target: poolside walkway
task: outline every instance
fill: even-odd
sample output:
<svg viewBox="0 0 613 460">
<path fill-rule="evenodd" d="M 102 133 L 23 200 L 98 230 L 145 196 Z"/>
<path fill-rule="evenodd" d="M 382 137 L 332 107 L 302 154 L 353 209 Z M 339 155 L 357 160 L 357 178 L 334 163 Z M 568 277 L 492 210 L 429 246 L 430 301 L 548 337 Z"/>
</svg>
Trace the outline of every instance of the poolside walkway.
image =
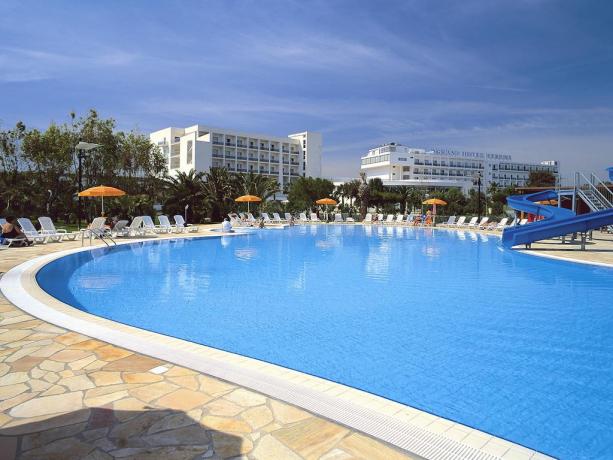
<svg viewBox="0 0 613 460">
<path fill-rule="evenodd" d="M 419 459 L 360 433 L 264 395 L 191 370 L 140 354 L 52 325 L 29 315 L 11 304 L 0 294 L 0 459 L 77 459 L 100 460 L 115 458 L 180 459 L 322 459 L 331 460 L 354 459 Z M 6 250 L 0 253 L 0 272 L 4 273 L 18 264 L 37 256 L 81 246 L 79 241 Z"/>
</svg>

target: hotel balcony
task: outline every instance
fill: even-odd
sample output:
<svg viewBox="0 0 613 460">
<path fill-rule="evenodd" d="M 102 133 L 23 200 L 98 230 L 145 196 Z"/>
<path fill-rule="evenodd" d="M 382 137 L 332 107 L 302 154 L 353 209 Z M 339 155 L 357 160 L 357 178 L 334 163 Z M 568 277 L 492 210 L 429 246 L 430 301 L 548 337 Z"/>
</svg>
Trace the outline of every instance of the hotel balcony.
<svg viewBox="0 0 613 460">
<path fill-rule="evenodd" d="M 279 152 L 279 148 L 274 146 L 272 146 L 271 145 L 270 150 L 275 152 Z"/>
<path fill-rule="evenodd" d="M 289 149 L 285 147 L 283 147 L 282 150 L 283 153 L 289 153 Z"/>
<path fill-rule="evenodd" d="M 252 161 L 258 161 L 258 158 L 256 157 L 249 156 L 249 160 Z"/>
<path fill-rule="evenodd" d="M 215 145 L 223 145 L 225 144 L 221 141 L 217 140 L 214 140 L 211 142 Z"/>
<path fill-rule="evenodd" d="M 222 153 L 214 152 L 213 152 L 212 156 L 215 158 L 223 158 L 223 154 Z"/>
</svg>

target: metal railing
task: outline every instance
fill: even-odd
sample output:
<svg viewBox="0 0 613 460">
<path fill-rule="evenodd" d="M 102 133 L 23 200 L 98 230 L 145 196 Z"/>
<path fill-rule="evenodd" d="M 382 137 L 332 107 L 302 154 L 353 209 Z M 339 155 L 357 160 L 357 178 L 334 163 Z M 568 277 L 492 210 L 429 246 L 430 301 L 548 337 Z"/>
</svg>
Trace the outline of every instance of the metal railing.
<svg viewBox="0 0 613 460">
<path fill-rule="evenodd" d="M 588 179 L 584 174 L 577 172 L 575 174 L 575 188 L 576 192 L 585 202 L 592 211 L 597 211 L 609 208 L 613 208 L 613 195 L 606 185 L 604 184 L 592 173 Z M 601 191 L 601 190 L 610 196 L 607 198 Z"/>
</svg>

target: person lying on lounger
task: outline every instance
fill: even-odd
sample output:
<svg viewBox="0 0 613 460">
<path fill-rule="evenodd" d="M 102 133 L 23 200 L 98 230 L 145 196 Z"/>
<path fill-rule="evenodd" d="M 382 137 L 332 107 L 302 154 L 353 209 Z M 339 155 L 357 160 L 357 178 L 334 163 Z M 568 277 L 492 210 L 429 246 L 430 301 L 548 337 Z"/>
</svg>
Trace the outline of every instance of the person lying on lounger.
<svg viewBox="0 0 613 460">
<path fill-rule="evenodd" d="M 13 245 L 25 246 L 29 246 L 34 243 L 29 240 L 15 222 L 16 218 L 14 216 L 10 216 L 6 218 L 6 223 L 2 227 L 2 236 L 4 239 L 17 240 L 21 241 L 13 241 Z"/>
</svg>

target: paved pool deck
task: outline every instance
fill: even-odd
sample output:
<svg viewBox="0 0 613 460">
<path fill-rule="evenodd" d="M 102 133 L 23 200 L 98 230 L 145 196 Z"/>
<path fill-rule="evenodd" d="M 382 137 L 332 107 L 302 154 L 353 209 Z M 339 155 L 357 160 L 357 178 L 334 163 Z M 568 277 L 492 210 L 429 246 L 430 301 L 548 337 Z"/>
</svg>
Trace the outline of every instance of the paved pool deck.
<svg viewBox="0 0 613 460">
<path fill-rule="evenodd" d="M 372 459 L 412 459 L 423 458 L 326 418 L 237 384 L 177 364 L 172 360 L 160 359 L 46 322 L 19 309 L 0 295 L 0 458 L 91 459 L 129 458 L 295 459 L 318 458 L 329 460 L 357 458 Z M 477 431 L 404 406 L 399 408 L 390 403 L 385 408 L 418 426 L 473 448 L 474 458 L 534 459 L 548 458 L 543 455 Z M 532 250 L 543 254 L 613 264 L 613 236 L 594 233 L 594 241 L 582 252 L 574 245 L 561 246 L 559 241 L 538 243 Z M 0 272 L 4 273 L 22 263 L 44 255 L 80 247 L 82 242 L 63 242 L 0 251 Z M 216 226 L 208 226 L 197 235 L 182 235 L 178 237 L 206 235 Z M 345 397 L 359 401 L 362 395 L 346 391 Z M 325 383 L 316 381 L 310 383 L 324 389 Z"/>
</svg>

